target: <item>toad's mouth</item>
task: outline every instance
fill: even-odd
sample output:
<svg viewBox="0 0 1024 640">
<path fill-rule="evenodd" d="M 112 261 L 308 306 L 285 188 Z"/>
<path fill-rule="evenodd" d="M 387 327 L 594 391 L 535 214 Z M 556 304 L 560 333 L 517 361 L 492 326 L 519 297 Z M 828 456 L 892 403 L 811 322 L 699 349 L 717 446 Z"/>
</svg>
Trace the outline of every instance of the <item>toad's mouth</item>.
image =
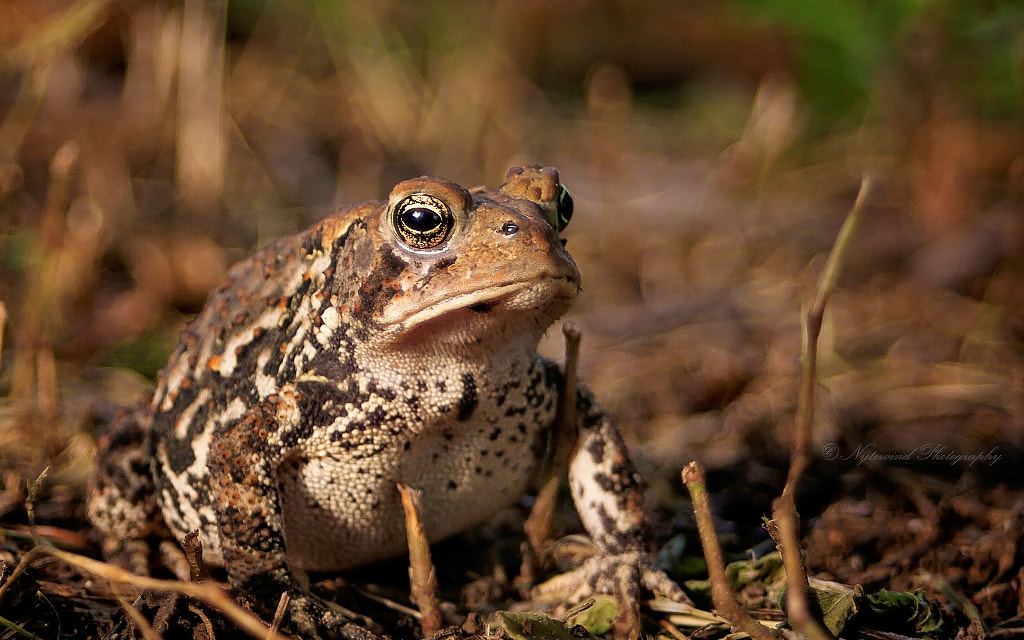
<svg viewBox="0 0 1024 640">
<path fill-rule="evenodd" d="M 546 313 L 556 312 L 552 321 L 567 309 L 578 293 L 579 288 L 576 280 L 566 276 L 552 276 L 526 282 L 521 281 L 495 284 L 452 296 L 446 296 L 426 301 L 410 309 L 400 310 L 391 318 L 385 313 L 384 321 L 390 324 L 400 324 L 409 329 L 442 317 L 464 311 L 476 316 L 484 316 L 489 314 Z"/>
</svg>

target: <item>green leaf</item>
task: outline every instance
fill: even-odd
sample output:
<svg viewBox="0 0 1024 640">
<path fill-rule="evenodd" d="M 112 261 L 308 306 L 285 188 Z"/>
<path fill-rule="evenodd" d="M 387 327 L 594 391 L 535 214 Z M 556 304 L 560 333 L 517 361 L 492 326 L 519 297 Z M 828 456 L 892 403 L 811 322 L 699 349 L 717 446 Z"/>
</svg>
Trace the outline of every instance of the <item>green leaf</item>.
<svg viewBox="0 0 1024 640">
<path fill-rule="evenodd" d="M 568 627 L 562 622 L 545 615 L 504 611 L 497 611 L 495 615 L 500 628 L 504 630 L 508 636 L 514 640 L 580 640 L 589 637 L 593 640 L 599 640 L 580 626 Z"/>
<path fill-rule="evenodd" d="M 611 629 L 617 614 L 617 601 L 615 597 L 609 594 L 594 595 L 594 604 L 569 621 L 586 628 L 591 634 L 599 636 L 603 635 Z"/>
<path fill-rule="evenodd" d="M 810 588 L 811 595 L 815 598 L 822 615 L 822 621 L 826 627 L 834 636 L 838 636 L 847 625 L 847 623 L 857 615 L 859 598 L 862 594 L 859 590 L 851 589 L 843 585 L 828 586 L 823 588 L 819 582 L 819 586 Z"/>
<path fill-rule="evenodd" d="M 876 593 L 864 596 L 867 609 L 862 625 L 908 635 L 931 637 L 932 636 L 947 635 L 952 626 L 946 615 L 938 604 L 928 600 L 921 590 L 912 593 L 881 590 Z"/>
</svg>

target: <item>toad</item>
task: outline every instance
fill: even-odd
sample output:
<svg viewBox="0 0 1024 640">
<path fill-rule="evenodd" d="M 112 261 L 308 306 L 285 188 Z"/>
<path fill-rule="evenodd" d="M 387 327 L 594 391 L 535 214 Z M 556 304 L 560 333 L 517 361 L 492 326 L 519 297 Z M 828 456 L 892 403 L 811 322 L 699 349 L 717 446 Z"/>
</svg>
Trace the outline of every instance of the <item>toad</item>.
<svg viewBox="0 0 1024 640">
<path fill-rule="evenodd" d="M 303 572 L 338 571 L 402 553 L 408 544 L 397 483 L 420 489 L 423 525 L 433 541 L 481 523 L 522 496 L 544 465 L 564 381 L 560 367 L 536 353 L 540 337 L 571 306 L 580 289 L 580 275 L 560 236 L 573 211 L 573 202 L 554 168 L 529 166 L 510 169 L 500 188 L 467 188 L 432 176 L 397 183 L 387 198 L 342 209 L 302 232 L 280 239 L 235 266 L 183 333 L 147 405 L 122 417 L 101 440 L 99 468 L 86 505 L 90 520 L 104 536 L 103 555 L 139 573 L 147 572 L 147 539 L 162 524 L 178 539 L 198 530 L 206 562 L 225 567 L 229 583 L 272 611 L 283 592 L 290 596 L 286 625 L 303 636 L 334 635 L 358 639 L 370 635 L 346 613 L 308 591 Z M 577 437 L 568 465 L 569 487 L 583 524 L 601 552 L 561 581 L 571 602 L 600 592 L 615 593 L 634 608 L 643 588 L 683 601 L 687 597 L 655 564 L 639 480 L 615 425 L 581 385 L 576 397 Z"/>
</svg>

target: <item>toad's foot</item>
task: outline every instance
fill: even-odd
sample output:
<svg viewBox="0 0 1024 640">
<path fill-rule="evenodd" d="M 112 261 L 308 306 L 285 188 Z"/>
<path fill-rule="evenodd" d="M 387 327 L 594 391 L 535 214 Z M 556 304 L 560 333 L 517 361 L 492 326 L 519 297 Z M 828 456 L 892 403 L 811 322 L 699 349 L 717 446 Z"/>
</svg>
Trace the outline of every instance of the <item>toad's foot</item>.
<svg viewBox="0 0 1024 640">
<path fill-rule="evenodd" d="M 662 571 L 656 568 L 654 554 L 638 551 L 629 551 L 618 554 L 600 555 L 589 558 L 579 567 L 569 572 L 556 576 L 534 588 L 532 594 L 535 598 L 548 601 L 559 600 L 558 613 L 562 614 L 571 607 L 597 594 L 613 594 L 619 605 L 613 632 L 614 638 L 637 638 L 640 631 L 639 604 L 642 590 L 680 603 L 693 604 L 689 598 L 677 584 Z"/>
<path fill-rule="evenodd" d="M 364 618 L 357 622 L 360 617 L 318 597 L 300 592 L 293 593 L 288 605 L 288 623 L 302 638 L 317 639 L 368 640 L 381 640 L 380 636 L 359 623 L 373 623 Z"/>
</svg>

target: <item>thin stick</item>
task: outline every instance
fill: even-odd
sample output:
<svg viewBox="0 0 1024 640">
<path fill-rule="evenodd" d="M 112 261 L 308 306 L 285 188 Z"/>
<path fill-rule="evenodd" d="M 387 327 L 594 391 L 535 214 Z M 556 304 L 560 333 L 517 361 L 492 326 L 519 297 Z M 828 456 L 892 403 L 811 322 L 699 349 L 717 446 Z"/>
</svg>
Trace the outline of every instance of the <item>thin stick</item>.
<svg viewBox="0 0 1024 640">
<path fill-rule="evenodd" d="M 556 462 L 561 462 L 558 457 L 568 455 L 567 447 L 558 445 L 564 445 L 566 441 L 575 441 L 579 349 L 581 340 L 581 332 L 575 323 L 567 320 L 563 325 L 562 330 L 565 341 L 565 373 L 564 388 L 560 400 L 558 423 L 558 437 L 556 443 Z"/>
<path fill-rule="evenodd" d="M 26 552 L 9 578 L 0 588 L 0 601 L 9 586 L 38 556 L 50 555 L 90 573 L 95 574 L 111 582 L 131 585 L 141 589 L 150 589 L 177 593 L 197 599 L 221 611 L 239 627 L 251 636 L 260 640 L 285 640 L 285 636 L 274 632 L 268 633 L 268 627 L 257 618 L 234 602 L 221 587 L 211 582 L 198 583 L 158 579 L 136 575 L 118 567 L 80 555 L 64 551 L 42 543 Z"/>
<path fill-rule="evenodd" d="M 817 344 L 821 329 L 825 308 L 840 274 L 847 248 L 857 227 L 864 204 L 872 186 L 872 179 L 866 173 L 862 179 L 858 195 L 839 232 L 816 286 L 815 295 L 808 309 L 801 330 L 802 366 L 793 454 L 794 460 L 798 456 L 804 457 L 811 439 L 814 407 L 813 402 L 816 385 Z M 804 464 L 800 466 L 791 465 L 786 482 L 791 482 L 803 472 Z M 804 458 L 800 463 L 807 463 Z"/>
<path fill-rule="evenodd" d="M 756 640 L 776 640 L 774 635 L 745 612 L 734 597 L 726 573 L 722 554 L 714 527 L 705 482 L 704 468 L 696 462 L 691 462 L 682 470 L 682 479 L 690 494 L 710 579 L 712 599 L 717 612 L 733 626 Z"/>
<path fill-rule="evenodd" d="M 551 522 L 557 503 L 557 494 L 561 475 L 577 437 L 576 424 L 577 385 L 579 349 L 582 334 L 574 322 L 566 321 L 562 328 L 565 344 L 564 385 L 560 396 L 557 416 L 551 442 L 550 460 L 534 504 L 524 524 L 524 530 L 527 536 L 527 543 L 524 547 L 519 577 L 514 581 L 518 585 L 533 585 L 540 571 L 541 547 L 550 538 Z"/>
<path fill-rule="evenodd" d="M 212 622 L 203 610 L 193 604 L 189 604 L 188 609 L 200 619 L 203 626 L 206 630 L 208 638 L 216 638 L 216 636 Z"/>
<path fill-rule="evenodd" d="M 141 634 L 144 640 L 161 640 L 159 636 L 145 617 L 122 594 L 115 594 L 115 598 L 122 609 Z"/>
<path fill-rule="evenodd" d="M 2 368 L 3 341 L 7 318 L 7 308 L 4 302 L 0 300 L 0 368 Z"/>
<path fill-rule="evenodd" d="M 438 587 L 435 569 L 432 562 L 427 535 L 423 526 L 419 501 L 421 492 L 401 484 L 397 484 L 404 512 L 410 558 L 409 574 L 411 589 L 411 599 L 417 606 L 421 614 L 420 621 L 422 635 L 426 637 L 437 632 L 442 626 L 442 618 L 439 606 Z"/>
<path fill-rule="evenodd" d="M 872 185 L 871 177 L 865 173 L 855 202 L 842 226 L 817 283 L 815 294 L 802 323 L 801 342 L 802 370 L 795 426 L 795 434 L 790 467 L 782 494 L 773 505 L 773 520 L 777 528 L 777 542 L 783 559 L 787 577 L 787 616 L 794 629 L 813 640 L 832 640 L 832 635 L 817 620 L 810 610 L 806 570 L 801 555 L 799 541 L 799 516 L 795 504 L 795 492 L 808 462 L 807 450 L 812 436 L 815 389 L 817 385 L 817 348 L 826 305 L 838 279 L 848 246 L 859 221 L 860 214 Z"/>
<path fill-rule="evenodd" d="M 279 599 L 279 602 L 267 634 L 267 640 L 270 640 L 272 634 L 276 634 L 279 630 L 287 613 L 291 598 L 289 591 L 283 591 Z"/>
</svg>

